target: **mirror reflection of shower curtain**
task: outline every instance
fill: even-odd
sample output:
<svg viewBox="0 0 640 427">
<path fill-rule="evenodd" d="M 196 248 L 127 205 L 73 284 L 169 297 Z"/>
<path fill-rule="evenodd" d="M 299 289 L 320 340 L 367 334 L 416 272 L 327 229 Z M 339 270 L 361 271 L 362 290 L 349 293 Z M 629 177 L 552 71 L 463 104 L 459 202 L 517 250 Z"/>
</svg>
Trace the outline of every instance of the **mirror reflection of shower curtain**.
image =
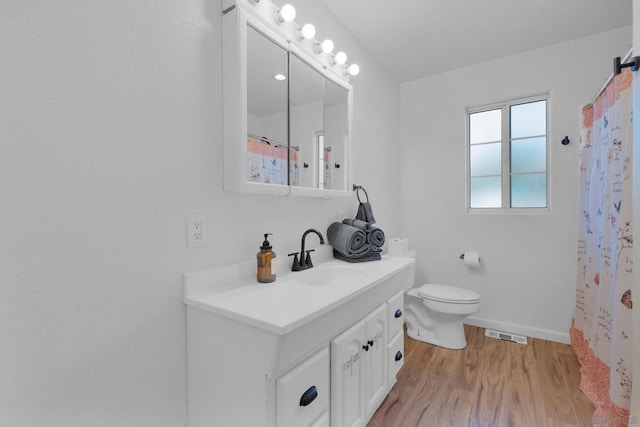
<svg viewBox="0 0 640 427">
<path fill-rule="evenodd" d="M 331 178 L 332 172 L 331 174 L 332 160 L 332 147 L 324 147 L 323 159 L 323 172 L 324 188 L 331 189 Z"/>
<path fill-rule="evenodd" d="M 247 182 L 266 183 L 284 185 L 288 185 L 287 151 L 287 146 L 276 144 L 271 144 L 265 141 L 249 137 L 247 140 Z"/>
<path fill-rule="evenodd" d="M 571 328 L 571 344 L 581 364 L 581 389 L 596 407 L 593 420 L 594 425 L 627 425 L 632 391 L 632 294 L 632 277 L 633 239 L 631 234 L 632 202 L 632 163 L 631 158 L 633 141 L 632 118 L 632 73 L 626 69 L 608 84 L 601 95 L 590 105 L 583 109 L 583 124 L 580 143 L 580 166 L 576 306 Z"/>
<path fill-rule="evenodd" d="M 300 152 L 299 154 L 300 147 L 291 147 L 289 153 L 290 153 L 289 160 L 289 173 L 290 185 L 295 186 L 300 186 Z"/>
</svg>

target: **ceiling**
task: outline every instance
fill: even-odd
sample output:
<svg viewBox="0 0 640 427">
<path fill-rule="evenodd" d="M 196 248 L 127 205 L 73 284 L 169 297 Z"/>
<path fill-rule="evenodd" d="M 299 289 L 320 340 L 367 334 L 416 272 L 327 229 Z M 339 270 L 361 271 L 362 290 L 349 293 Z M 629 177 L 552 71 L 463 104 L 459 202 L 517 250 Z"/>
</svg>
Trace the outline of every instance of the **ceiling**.
<svg viewBox="0 0 640 427">
<path fill-rule="evenodd" d="M 343 23 L 348 27 L 369 53 L 402 82 L 408 81 L 554 44 L 632 24 L 632 0 L 376 0 L 322 0 Z M 622 57 L 627 52 L 619 52 Z"/>
</svg>

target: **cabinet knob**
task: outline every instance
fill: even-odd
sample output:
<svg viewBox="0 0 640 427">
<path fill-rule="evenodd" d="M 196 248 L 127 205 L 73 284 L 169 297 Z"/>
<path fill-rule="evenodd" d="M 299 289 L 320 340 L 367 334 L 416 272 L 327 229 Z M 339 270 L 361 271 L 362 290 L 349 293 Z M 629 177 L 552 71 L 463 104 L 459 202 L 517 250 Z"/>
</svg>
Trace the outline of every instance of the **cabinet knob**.
<svg viewBox="0 0 640 427">
<path fill-rule="evenodd" d="M 397 361 L 401 360 L 403 356 L 401 351 L 397 351 L 396 355 L 395 356 L 395 361 Z"/>
<path fill-rule="evenodd" d="M 395 312 L 395 318 L 398 318 L 402 316 L 402 311 L 401 309 L 397 309 Z"/>
<path fill-rule="evenodd" d="M 374 345 L 374 341 L 370 340 L 367 342 L 369 346 L 373 346 Z"/>
<path fill-rule="evenodd" d="M 300 399 L 300 406 L 306 406 L 310 404 L 317 398 L 318 394 L 316 387 L 317 386 L 311 386 L 310 388 L 303 393 Z"/>
<path fill-rule="evenodd" d="M 366 351 L 368 351 L 369 347 L 369 345 L 365 344 L 362 348 Z"/>
</svg>

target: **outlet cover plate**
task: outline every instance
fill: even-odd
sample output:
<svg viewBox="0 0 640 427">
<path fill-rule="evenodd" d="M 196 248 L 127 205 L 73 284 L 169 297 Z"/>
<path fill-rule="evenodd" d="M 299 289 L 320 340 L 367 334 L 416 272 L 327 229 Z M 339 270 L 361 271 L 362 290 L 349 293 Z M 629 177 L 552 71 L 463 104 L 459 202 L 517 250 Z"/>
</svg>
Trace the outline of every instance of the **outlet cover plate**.
<svg viewBox="0 0 640 427">
<path fill-rule="evenodd" d="M 204 246 L 205 242 L 205 216 L 202 214 L 188 214 L 187 217 L 186 229 L 187 235 L 187 243 L 188 247 L 199 247 Z"/>
</svg>

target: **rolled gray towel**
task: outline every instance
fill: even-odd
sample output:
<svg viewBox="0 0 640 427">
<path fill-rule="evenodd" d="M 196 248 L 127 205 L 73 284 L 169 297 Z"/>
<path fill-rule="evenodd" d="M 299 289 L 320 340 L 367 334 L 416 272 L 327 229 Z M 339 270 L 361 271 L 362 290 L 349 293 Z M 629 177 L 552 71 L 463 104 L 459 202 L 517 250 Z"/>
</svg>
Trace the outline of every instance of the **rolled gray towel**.
<svg viewBox="0 0 640 427">
<path fill-rule="evenodd" d="M 366 232 L 368 232 L 372 229 L 373 225 L 367 222 L 357 219 L 343 219 L 342 223 L 356 227 Z"/>
<path fill-rule="evenodd" d="M 371 252 L 359 257 L 348 257 L 343 255 L 339 252 L 334 249 L 333 252 L 334 258 L 347 262 L 354 263 L 381 260 L 381 254 L 378 252 Z"/>
<path fill-rule="evenodd" d="M 344 224 L 334 222 L 327 228 L 327 239 L 334 249 L 348 257 L 356 257 L 371 251 L 371 247 L 367 240 L 365 232 L 359 228 Z"/>
<path fill-rule="evenodd" d="M 378 228 L 379 227 L 372 226 L 370 231 L 367 234 L 367 239 L 368 243 L 372 245 L 374 248 L 378 249 L 382 247 L 385 242 L 385 235 L 382 229 Z"/>
</svg>

